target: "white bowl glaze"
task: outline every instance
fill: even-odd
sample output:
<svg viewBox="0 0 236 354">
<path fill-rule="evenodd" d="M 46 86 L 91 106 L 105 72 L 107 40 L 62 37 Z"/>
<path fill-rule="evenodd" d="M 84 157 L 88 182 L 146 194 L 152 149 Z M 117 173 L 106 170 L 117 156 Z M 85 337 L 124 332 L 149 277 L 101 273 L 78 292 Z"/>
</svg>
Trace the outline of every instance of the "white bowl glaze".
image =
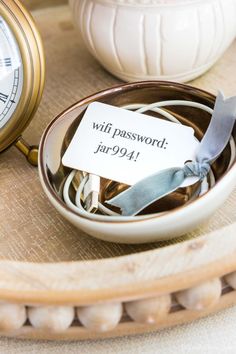
<svg viewBox="0 0 236 354">
<path fill-rule="evenodd" d="M 147 80 L 155 79 L 170 80 L 181 82 L 186 82 L 200 75 L 210 68 L 219 58 L 234 39 L 236 34 L 236 0 L 231 0 L 69 0 L 75 24 L 79 29 L 89 50 L 106 69 L 116 76 L 126 81 Z"/>
<path fill-rule="evenodd" d="M 92 220 L 77 214 L 64 203 L 62 196 L 62 190 L 66 176 L 70 171 L 62 166 L 61 158 L 79 123 L 80 115 L 91 101 L 99 101 L 116 105 L 121 105 L 140 101 L 150 102 L 150 98 L 156 102 L 160 96 L 164 99 L 181 99 L 192 100 L 203 103 L 212 107 L 214 103 L 214 96 L 196 88 L 180 84 L 163 82 L 141 82 L 123 85 L 100 92 L 79 102 L 70 108 L 53 121 L 45 131 L 41 141 L 39 153 L 39 172 L 42 185 L 50 201 L 63 217 L 80 229 L 93 236 L 107 241 L 125 243 L 144 243 L 170 239 L 188 232 L 207 220 L 212 213 L 219 208 L 233 190 L 236 184 L 236 160 L 231 168 L 227 171 L 230 152 L 226 149 L 223 153 L 223 158 L 217 159 L 214 169 L 217 182 L 206 194 L 182 206 L 164 213 L 138 216 L 131 221 L 126 217 L 121 221 L 110 221 L 109 217 L 100 215 L 98 220 Z M 190 111 L 178 111 L 178 118 L 182 113 L 185 118 L 189 119 L 188 122 L 204 133 L 211 115 L 206 115 L 190 108 Z M 236 127 L 233 134 L 236 140 Z"/>
</svg>

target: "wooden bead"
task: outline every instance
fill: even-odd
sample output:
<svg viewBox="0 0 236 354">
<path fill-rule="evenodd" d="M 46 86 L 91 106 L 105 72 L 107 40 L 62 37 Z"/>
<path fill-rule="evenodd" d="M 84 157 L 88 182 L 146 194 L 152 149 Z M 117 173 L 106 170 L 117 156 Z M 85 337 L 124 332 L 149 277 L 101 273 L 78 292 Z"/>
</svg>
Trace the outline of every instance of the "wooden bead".
<svg viewBox="0 0 236 354">
<path fill-rule="evenodd" d="M 21 328 L 25 322 L 27 317 L 26 315 L 26 311 L 25 306 L 21 305 L 13 304 L 1 303 L 0 306 L 0 331 L 13 331 Z"/>
<path fill-rule="evenodd" d="M 119 303 L 115 303 L 111 304 L 103 304 L 93 305 L 85 307 L 77 307 L 77 315 L 81 323 L 87 328 L 94 331 L 99 332 L 103 332 L 111 330 L 115 328 L 119 322 L 121 318 L 122 314 L 122 305 Z"/>
<path fill-rule="evenodd" d="M 189 289 L 185 290 L 179 292 L 175 294 L 177 300 L 181 305 L 187 309 L 192 310 L 203 310 L 210 307 L 214 306 L 218 301 L 221 295 L 222 288 L 221 281 L 217 278 L 211 280 L 199 285 Z"/>
<path fill-rule="evenodd" d="M 225 276 L 224 278 L 227 284 L 229 284 L 232 288 L 236 290 L 236 272 L 232 272 L 234 273 L 231 273 Z"/>
<path fill-rule="evenodd" d="M 152 324 L 157 323 L 164 319 L 170 310 L 171 306 L 171 296 L 167 294 L 162 296 L 154 297 L 153 298 L 134 301 L 128 302 L 124 305 L 127 313 L 134 321 L 142 323 L 147 323 Z"/>
<path fill-rule="evenodd" d="M 64 331 L 69 328 L 75 317 L 75 312 L 73 307 L 68 307 L 58 306 L 60 307 L 52 306 L 44 307 L 30 307 L 28 310 L 28 316 L 29 320 L 33 327 L 41 329 L 48 330 L 53 332 L 57 332 Z"/>
</svg>

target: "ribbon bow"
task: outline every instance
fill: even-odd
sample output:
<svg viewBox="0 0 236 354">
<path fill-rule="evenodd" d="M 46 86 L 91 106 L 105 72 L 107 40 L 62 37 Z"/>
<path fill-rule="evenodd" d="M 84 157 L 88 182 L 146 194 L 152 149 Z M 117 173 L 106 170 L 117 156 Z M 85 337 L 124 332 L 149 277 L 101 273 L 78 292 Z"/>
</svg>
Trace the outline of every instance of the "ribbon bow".
<svg viewBox="0 0 236 354">
<path fill-rule="evenodd" d="M 197 176 L 201 181 L 208 173 L 212 162 L 219 156 L 226 146 L 229 141 L 234 125 L 236 117 L 236 97 L 225 99 L 224 95 L 219 91 L 215 104 L 211 121 L 207 130 L 200 144 L 196 157 L 196 161 L 186 163 L 183 167 L 169 168 L 147 177 L 138 182 L 122 193 L 107 201 L 108 204 L 115 206 L 121 209 L 122 215 L 127 216 L 132 216 L 137 214 L 149 205 L 179 188 L 187 177 Z"/>
</svg>

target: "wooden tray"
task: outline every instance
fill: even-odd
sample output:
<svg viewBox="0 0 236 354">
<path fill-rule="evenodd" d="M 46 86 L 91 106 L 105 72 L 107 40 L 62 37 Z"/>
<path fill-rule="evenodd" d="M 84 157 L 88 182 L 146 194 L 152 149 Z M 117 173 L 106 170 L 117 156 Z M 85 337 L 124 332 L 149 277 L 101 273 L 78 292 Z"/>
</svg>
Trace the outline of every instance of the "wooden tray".
<svg viewBox="0 0 236 354">
<path fill-rule="evenodd" d="M 0 207 L 1 224 L 0 235 L 0 301 L 0 325 L 2 335 L 36 339 L 79 339 L 111 337 L 152 331 L 190 321 L 220 310 L 236 303 L 236 217 L 234 209 L 236 194 L 232 196 L 221 210 L 204 227 L 173 242 L 144 245 L 119 245 L 98 241 L 78 231 L 62 219 L 49 203 L 41 188 L 36 170 L 28 165 L 13 147 L 1 156 L 0 180 L 1 184 Z M 32 143 L 38 142 L 44 128 L 53 117 L 74 102 L 96 91 L 120 82 L 105 72 L 86 50 L 81 40 L 74 31 L 67 5 L 36 10 L 34 15 L 42 34 L 47 56 L 47 82 L 43 100 L 35 118 L 26 132 L 26 138 Z M 221 63 L 202 79 L 193 84 L 209 90 L 217 85 L 225 88 L 225 94 L 231 94 L 235 88 L 227 84 L 227 71 L 221 83 L 221 72 L 227 67 L 233 66 L 229 51 Z M 168 302 L 171 297 L 171 308 Z"/>
</svg>

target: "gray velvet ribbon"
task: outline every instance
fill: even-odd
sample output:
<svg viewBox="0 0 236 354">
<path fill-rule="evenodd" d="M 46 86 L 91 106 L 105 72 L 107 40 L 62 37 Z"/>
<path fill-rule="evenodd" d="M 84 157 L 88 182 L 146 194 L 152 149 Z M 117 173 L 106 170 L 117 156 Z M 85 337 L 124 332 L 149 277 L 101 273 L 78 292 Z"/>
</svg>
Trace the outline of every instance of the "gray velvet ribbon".
<svg viewBox="0 0 236 354">
<path fill-rule="evenodd" d="M 225 99 L 224 95 L 220 92 L 217 97 L 211 121 L 207 130 L 199 146 L 195 161 L 186 163 L 183 167 L 179 167 L 162 170 L 141 180 L 122 193 L 107 201 L 108 204 L 115 206 L 121 209 L 122 215 L 127 216 L 132 216 L 137 214 L 146 207 L 154 202 L 178 189 L 183 183 L 187 177 L 197 176 L 201 180 L 207 175 L 210 169 L 210 164 L 219 156 L 226 146 L 230 139 L 236 118 L 236 97 Z"/>
</svg>

